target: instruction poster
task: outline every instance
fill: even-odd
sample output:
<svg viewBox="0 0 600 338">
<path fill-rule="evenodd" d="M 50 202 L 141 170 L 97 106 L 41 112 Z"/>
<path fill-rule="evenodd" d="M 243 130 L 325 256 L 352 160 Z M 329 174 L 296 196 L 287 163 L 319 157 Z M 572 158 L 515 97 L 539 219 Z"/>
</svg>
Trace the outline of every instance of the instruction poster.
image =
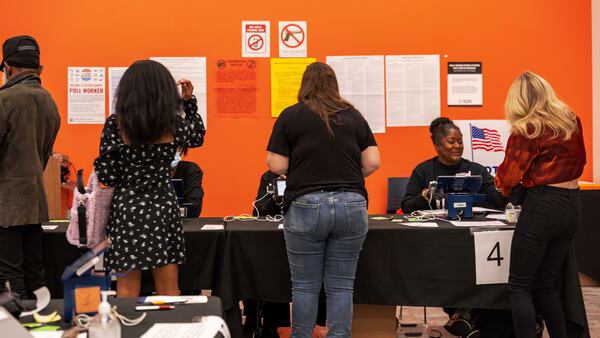
<svg viewBox="0 0 600 338">
<path fill-rule="evenodd" d="M 386 80 L 387 126 L 428 126 L 432 120 L 440 116 L 440 62 L 439 55 L 395 55 L 386 57 Z"/>
<path fill-rule="evenodd" d="M 127 69 L 127 67 L 108 67 L 108 78 L 109 100 L 109 114 L 115 114 L 115 100 L 116 90 L 120 81 L 120 80 L 124 73 Z"/>
<path fill-rule="evenodd" d="M 298 93 L 300 86 L 302 77 L 305 70 L 308 65 L 316 61 L 316 58 L 271 58 L 271 117 L 278 117 L 282 110 L 298 102 Z"/>
<path fill-rule="evenodd" d="M 242 117 L 255 116 L 257 113 L 257 62 L 252 59 L 245 59 L 229 60 L 219 59 L 215 65 L 215 80 L 214 87 L 217 107 L 216 114 L 229 117 Z"/>
<path fill-rule="evenodd" d="M 68 124 L 104 124 L 105 120 L 105 67 L 68 67 Z"/>
<path fill-rule="evenodd" d="M 279 24 L 279 58 L 290 57 L 307 57 L 307 26 L 306 21 L 281 21 Z"/>
<path fill-rule="evenodd" d="M 190 80 L 194 88 L 193 92 L 197 100 L 198 108 L 198 112 L 202 117 L 205 127 L 207 127 L 207 115 L 206 98 L 207 94 L 206 83 L 206 57 L 151 57 L 150 59 L 161 63 L 169 70 L 176 81 L 183 79 Z M 178 90 L 182 89 L 178 85 Z"/>
<path fill-rule="evenodd" d="M 448 99 L 448 106 L 482 106 L 482 62 L 448 62 L 448 77 L 447 81 Z"/>
<path fill-rule="evenodd" d="M 270 57 L 270 21 L 242 21 L 242 57 Z"/>
<path fill-rule="evenodd" d="M 341 96 L 353 104 L 355 108 L 361 112 L 367 121 L 373 133 L 385 133 L 385 100 L 384 77 L 384 57 L 381 55 L 378 56 L 327 56 L 326 61 L 335 71 L 339 86 Z"/>
</svg>

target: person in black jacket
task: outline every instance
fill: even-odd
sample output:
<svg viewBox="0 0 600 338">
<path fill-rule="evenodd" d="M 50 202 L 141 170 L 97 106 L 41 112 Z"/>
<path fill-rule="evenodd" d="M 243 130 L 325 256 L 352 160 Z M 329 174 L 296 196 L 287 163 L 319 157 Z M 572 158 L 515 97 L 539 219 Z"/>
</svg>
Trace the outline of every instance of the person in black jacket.
<svg viewBox="0 0 600 338">
<path fill-rule="evenodd" d="M 194 218 L 199 216 L 201 212 L 204 194 L 204 191 L 202 187 L 203 171 L 195 162 L 181 160 L 181 158 L 187 156 L 188 148 L 183 146 L 180 157 L 176 155 L 175 159 L 172 163 L 172 167 L 174 168 L 173 179 L 181 179 L 183 182 L 183 202 L 187 204 L 192 204 L 187 207 L 187 217 L 191 217 Z"/>
<path fill-rule="evenodd" d="M 442 209 L 442 197 L 438 196 L 428 189 L 430 182 L 436 180 L 438 176 L 451 176 L 462 173 L 468 173 L 482 176 L 482 184 L 479 193 L 487 195 L 484 203 L 474 203 L 479 206 L 503 210 L 508 202 L 507 198 L 503 197 L 495 188 L 494 179 L 482 165 L 462 158 L 464 148 L 461 131 L 449 118 L 441 117 L 432 121 L 430 127 L 431 137 L 438 156 L 420 163 L 413 171 L 407 186 L 405 195 L 401 203 L 401 207 L 404 214 L 409 214 L 417 210 Z"/>
<path fill-rule="evenodd" d="M 272 185 L 275 180 L 280 176 L 270 171 L 266 171 L 261 177 L 261 179 L 255 201 L 255 205 L 256 209 L 253 209 L 253 216 L 271 216 L 282 215 L 281 205 L 277 203 L 274 197 L 268 193 L 267 189 L 270 184 Z"/>
</svg>

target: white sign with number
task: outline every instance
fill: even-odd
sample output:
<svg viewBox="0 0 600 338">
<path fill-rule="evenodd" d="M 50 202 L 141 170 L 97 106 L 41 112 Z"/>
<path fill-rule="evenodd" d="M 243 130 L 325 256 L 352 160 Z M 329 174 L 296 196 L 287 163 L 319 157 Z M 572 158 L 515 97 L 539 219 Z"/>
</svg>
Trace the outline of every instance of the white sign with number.
<svg viewBox="0 0 600 338">
<path fill-rule="evenodd" d="M 503 230 L 501 231 L 482 231 L 474 233 L 476 276 L 476 285 L 491 284 L 500 284 L 508 282 L 508 278 L 510 262 L 510 255 L 512 239 L 514 230 Z"/>
</svg>

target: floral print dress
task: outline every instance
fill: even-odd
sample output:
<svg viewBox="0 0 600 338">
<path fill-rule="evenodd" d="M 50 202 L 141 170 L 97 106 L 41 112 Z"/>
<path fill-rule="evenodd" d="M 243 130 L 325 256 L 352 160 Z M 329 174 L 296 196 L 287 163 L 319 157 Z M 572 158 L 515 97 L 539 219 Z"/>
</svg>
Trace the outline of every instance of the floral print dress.
<svg viewBox="0 0 600 338">
<path fill-rule="evenodd" d="M 115 115 L 109 116 L 105 123 L 100 142 L 100 155 L 93 164 L 100 182 L 106 185 L 115 187 L 106 234 L 113 240 L 111 246 L 105 255 L 105 263 L 109 269 L 117 271 L 139 270 L 151 269 L 173 263 L 183 263 L 185 255 L 183 232 L 176 195 L 171 184 L 171 163 L 179 146 L 197 147 L 203 144 L 205 130 L 201 117 L 197 112 L 197 101 L 193 98 L 184 102 L 185 119 L 179 115 L 174 142 L 170 143 L 153 144 L 137 146 L 125 145 L 121 139 Z"/>
</svg>

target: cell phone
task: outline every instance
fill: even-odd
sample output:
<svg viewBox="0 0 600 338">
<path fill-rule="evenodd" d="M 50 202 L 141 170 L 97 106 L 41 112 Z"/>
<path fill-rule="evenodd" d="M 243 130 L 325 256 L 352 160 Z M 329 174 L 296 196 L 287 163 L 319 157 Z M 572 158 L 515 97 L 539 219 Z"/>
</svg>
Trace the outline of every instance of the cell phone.
<svg viewBox="0 0 600 338">
<path fill-rule="evenodd" d="M 283 197 L 286 187 L 286 180 L 282 179 L 275 179 L 273 182 L 274 192 L 274 196 L 277 197 Z"/>
</svg>

